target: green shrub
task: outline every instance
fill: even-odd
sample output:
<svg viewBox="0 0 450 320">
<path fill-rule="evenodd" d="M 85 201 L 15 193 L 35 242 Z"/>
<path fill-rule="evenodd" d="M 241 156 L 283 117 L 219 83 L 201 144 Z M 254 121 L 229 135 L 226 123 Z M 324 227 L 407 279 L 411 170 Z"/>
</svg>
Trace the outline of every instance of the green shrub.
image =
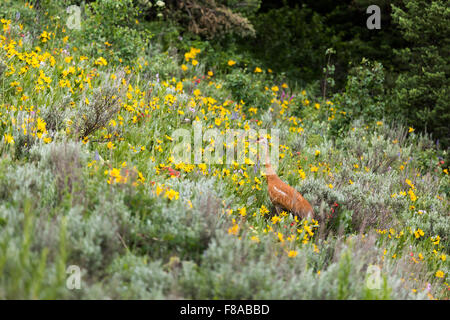
<svg viewBox="0 0 450 320">
<path fill-rule="evenodd" d="M 251 107 L 256 107 L 263 110 L 267 109 L 270 103 L 270 97 L 264 91 L 264 85 L 262 79 L 257 77 L 257 76 L 242 72 L 243 71 L 236 71 L 229 74 L 225 76 L 225 82 L 224 86 L 231 91 L 234 102 L 240 103 L 241 99 L 245 103 L 244 108 L 246 110 Z"/>
<path fill-rule="evenodd" d="M 334 101 L 338 110 L 331 123 L 332 130 L 335 134 L 347 131 L 351 122 L 357 119 L 362 119 L 369 123 L 382 120 L 387 110 L 388 105 L 387 98 L 385 94 L 384 83 L 384 75 L 383 66 L 378 62 L 371 62 L 364 58 L 359 65 L 352 68 L 349 73 L 344 92 L 335 94 L 332 100 Z"/>
<path fill-rule="evenodd" d="M 201 255 L 223 222 L 220 216 L 221 205 L 212 180 L 202 180 L 172 187 L 179 190 L 181 195 L 192 199 L 193 208 L 185 210 L 186 203 L 167 203 L 167 200 L 151 200 L 149 195 L 139 194 L 140 203 L 147 202 L 146 206 L 137 210 L 129 197 L 126 203 L 133 211 L 140 214 L 140 222 L 133 233 L 131 241 L 141 252 L 150 254 L 155 258 L 162 258 L 174 255 L 184 258 L 188 256 L 195 260 Z"/>
<path fill-rule="evenodd" d="M 99 57 L 106 55 L 116 62 L 122 61 L 130 64 L 140 54 L 144 53 L 151 36 L 139 22 L 141 9 L 135 4 L 133 0 L 99 0 L 89 3 L 85 8 L 85 15 L 81 24 L 81 30 L 71 30 L 71 33 L 77 41 L 73 43 L 81 47 L 92 56 Z"/>
<path fill-rule="evenodd" d="M 3 207 L 0 211 L 0 220 L 5 221 L 5 225 L 0 227 L 0 298 L 5 299 L 54 299 L 67 297 L 68 292 L 65 288 L 65 270 L 66 258 L 65 235 L 65 225 L 62 221 L 55 240 L 57 248 L 54 253 L 47 247 L 41 247 L 42 243 L 40 238 L 35 235 L 39 231 L 35 225 L 37 219 L 37 215 L 32 202 L 29 198 L 23 198 L 23 208 L 19 210 Z M 20 228 L 20 232 L 15 231 Z"/>
<path fill-rule="evenodd" d="M 159 260 L 148 261 L 148 257 L 139 257 L 128 253 L 114 260 L 108 268 L 108 273 L 111 277 L 105 289 L 107 295 L 114 299 L 162 299 L 166 298 L 172 288 L 173 275 L 167 272 L 162 264 Z"/>
</svg>

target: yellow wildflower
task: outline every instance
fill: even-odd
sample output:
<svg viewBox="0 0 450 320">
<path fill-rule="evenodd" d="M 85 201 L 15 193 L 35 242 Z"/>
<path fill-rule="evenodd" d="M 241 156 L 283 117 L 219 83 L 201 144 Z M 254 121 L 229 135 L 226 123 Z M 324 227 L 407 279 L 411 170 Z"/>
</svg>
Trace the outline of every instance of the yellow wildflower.
<svg viewBox="0 0 450 320">
<path fill-rule="evenodd" d="M 297 256 L 298 255 L 298 251 L 292 250 L 291 249 L 288 253 L 288 257 L 292 258 Z"/>
<path fill-rule="evenodd" d="M 435 276 L 439 278 L 443 278 L 444 276 L 444 272 L 440 270 L 438 270 L 435 275 Z"/>
<path fill-rule="evenodd" d="M 9 134 L 5 134 L 4 137 L 6 144 L 14 144 L 14 140 L 12 136 Z"/>
</svg>

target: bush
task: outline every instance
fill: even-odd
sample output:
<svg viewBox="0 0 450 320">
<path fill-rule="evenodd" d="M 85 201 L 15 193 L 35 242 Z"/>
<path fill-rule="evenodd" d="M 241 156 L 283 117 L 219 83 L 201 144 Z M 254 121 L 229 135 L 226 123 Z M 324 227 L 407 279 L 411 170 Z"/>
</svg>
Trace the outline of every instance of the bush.
<svg viewBox="0 0 450 320">
<path fill-rule="evenodd" d="M 180 1 L 167 1 L 169 9 L 168 14 L 170 20 L 176 21 L 185 29 L 194 34 L 203 36 L 210 39 L 215 38 L 220 38 L 231 34 L 235 34 L 242 37 L 255 35 L 255 31 L 248 19 L 239 13 L 233 11 L 228 7 L 210 0 L 184 0 Z M 251 6 L 247 4 L 242 9 L 248 8 L 252 11 Z"/>
<path fill-rule="evenodd" d="M 378 62 L 371 62 L 366 59 L 362 59 L 360 65 L 353 67 L 350 71 L 347 80 L 344 93 L 335 94 L 332 100 L 335 102 L 337 110 L 330 114 L 332 121 L 331 120 L 332 131 L 336 134 L 348 131 L 350 123 L 357 119 L 362 119 L 368 123 L 372 123 L 382 119 L 387 111 L 389 103 L 385 94 L 384 83 L 384 75 L 383 66 Z"/>
<path fill-rule="evenodd" d="M 158 260 L 154 261 L 148 261 L 148 257 L 139 257 L 128 253 L 114 260 L 108 268 L 108 274 L 112 277 L 106 287 L 107 295 L 113 299 L 162 299 L 166 298 L 172 287 L 173 276 L 164 269 L 162 262 Z"/>
<path fill-rule="evenodd" d="M 145 4 L 141 10 L 133 0 L 100 0 L 89 3 L 85 8 L 85 19 L 81 24 L 81 30 L 71 30 L 71 33 L 77 41 L 72 44 L 81 47 L 92 56 L 96 57 L 100 57 L 106 54 L 113 59 L 107 59 L 118 63 L 122 61 L 126 63 L 130 63 L 143 53 L 151 36 L 139 21 L 141 17 L 140 11 L 146 9 Z"/>
<path fill-rule="evenodd" d="M 186 209 L 184 203 L 168 204 L 163 200 L 156 201 L 142 194 L 132 198 L 127 197 L 126 205 L 132 210 L 139 213 L 141 222 L 136 227 L 131 240 L 133 244 L 143 253 L 148 253 L 155 258 L 161 258 L 175 255 L 184 258 L 189 256 L 195 260 L 200 256 L 223 223 L 220 214 L 221 205 L 219 201 L 219 193 L 214 190 L 213 180 L 201 180 L 196 182 L 185 183 L 181 186 L 172 186 L 178 189 L 181 195 L 192 199 L 193 209 Z M 142 199 L 136 203 L 136 199 Z"/>
<path fill-rule="evenodd" d="M 75 130 L 78 135 L 78 137 L 82 139 L 87 138 L 92 135 L 98 130 L 105 127 L 112 118 L 116 115 L 120 108 L 121 94 L 116 85 L 107 83 L 104 86 L 96 90 L 92 98 L 92 102 L 88 103 L 83 103 L 83 106 L 78 109 L 78 113 L 75 125 Z M 115 81 L 118 85 L 119 81 Z"/>
<path fill-rule="evenodd" d="M 201 263 L 197 264 L 187 261 L 181 262 L 179 268 L 178 290 L 182 293 L 184 298 L 191 299 L 207 299 L 213 297 L 217 299 L 396 299 L 413 298 L 412 294 L 404 288 L 400 280 L 411 269 L 411 265 L 404 265 L 402 270 L 394 270 L 393 266 L 388 264 L 382 269 L 381 290 L 370 290 L 366 285 L 367 269 L 370 264 L 379 265 L 379 252 L 374 246 L 374 238 L 353 238 L 323 245 L 323 250 L 318 254 L 313 252 L 312 247 L 304 247 L 296 258 L 289 258 L 266 238 L 261 240 L 260 244 L 252 243 L 247 239 L 238 240 L 236 237 L 222 236 L 212 242 L 210 246 L 203 256 Z"/>
<path fill-rule="evenodd" d="M 240 101 L 245 101 L 244 110 L 248 110 L 248 108 L 253 107 L 257 107 L 258 109 L 265 110 L 267 109 L 270 103 L 270 98 L 264 91 L 264 85 L 261 79 L 254 75 L 249 74 L 241 71 L 236 71 L 229 74 L 225 76 L 225 82 L 224 86 L 231 91 L 233 100 L 240 104 Z"/>
</svg>

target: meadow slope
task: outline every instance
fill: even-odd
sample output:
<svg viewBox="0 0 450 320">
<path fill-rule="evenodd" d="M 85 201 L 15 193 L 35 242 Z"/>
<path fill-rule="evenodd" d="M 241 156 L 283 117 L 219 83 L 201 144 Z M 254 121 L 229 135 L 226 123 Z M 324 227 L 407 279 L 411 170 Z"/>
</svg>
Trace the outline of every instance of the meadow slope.
<svg viewBox="0 0 450 320">
<path fill-rule="evenodd" d="M 348 119 L 350 128 L 337 136 L 332 121 L 348 117 L 336 101 L 315 97 L 305 89 L 294 90 L 259 67 L 246 69 L 229 59 L 227 75 L 217 75 L 202 64 L 203 51 L 193 48 L 174 56 L 156 49 L 151 56 L 141 56 L 130 64 L 111 61 L 108 42 L 104 41 L 104 55 L 92 56 L 72 43 L 69 32 L 57 19 L 50 18 L 33 39 L 31 27 L 2 16 L 0 41 L 0 299 L 41 299 L 348 299 L 448 299 L 448 263 L 450 226 L 448 196 L 450 183 L 447 169 L 442 169 L 432 140 L 410 128 L 381 119 L 368 123 L 358 119 Z M 314 206 L 318 220 L 298 222 L 289 213 L 275 214 L 267 194 L 267 185 L 250 138 L 246 140 L 242 163 L 207 164 L 195 163 L 194 154 L 187 162 L 175 162 L 173 151 L 178 142 L 173 135 L 178 128 L 193 133 L 195 120 L 202 124 L 203 130 L 216 128 L 220 137 L 203 137 L 203 155 L 217 145 L 233 148 L 223 140 L 228 129 L 239 129 L 249 134 L 266 129 L 270 143 L 275 129 L 279 132 L 278 175 L 302 194 Z M 72 265 L 82 268 L 81 290 L 67 288 L 67 268 Z M 244 73 L 249 80 L 247 88 L 237 80 Z M 236 92 L 252 98 L 248 101 L 236 100 Z M 171 68 L 171 76 L 164 76 L 164 68 Z"/>
</svg>

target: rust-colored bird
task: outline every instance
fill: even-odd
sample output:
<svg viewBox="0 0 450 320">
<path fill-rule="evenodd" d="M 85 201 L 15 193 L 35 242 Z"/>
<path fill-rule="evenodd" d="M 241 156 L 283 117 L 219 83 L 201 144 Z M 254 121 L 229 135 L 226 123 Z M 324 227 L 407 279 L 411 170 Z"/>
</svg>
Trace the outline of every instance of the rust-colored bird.
<svg viewBox="0 0 450 320">
<path fill-rule="evenodd" d="M 315 218 L 313 209 L 309 202 L 297 191 L 295 189 L 284 182 L 278 177 L 270 162 L 267 142 L 266 138 L 258 141 L 265 147 L 265 158 L 266 178 L 268 185 L 268 193 L 270 199 L 279 214 L 283 209 L 289 211 L 300 218 Z"/>
</svg>

